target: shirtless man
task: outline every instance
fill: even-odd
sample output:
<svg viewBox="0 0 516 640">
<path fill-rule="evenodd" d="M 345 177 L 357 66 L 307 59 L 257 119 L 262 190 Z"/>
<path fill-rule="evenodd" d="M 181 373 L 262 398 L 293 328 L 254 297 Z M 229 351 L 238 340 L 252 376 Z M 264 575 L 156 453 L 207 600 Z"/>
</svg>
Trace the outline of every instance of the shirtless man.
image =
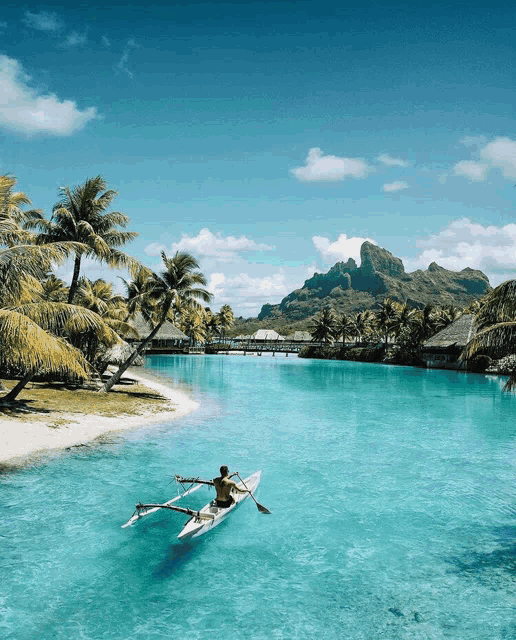
<svg viewBox="0 0 516 640">
<path fill-rule="evenodd" d="M 240 493 L 250 493 L 250 490 L 239 488 L 235 482 L 230 479 L 228 466 L 224 465 L 220 467 L 220 477 L 214 478 L 213 483 L 216 489 L 216 505 L 219 507 L 226 508 L 232 505 L 234 500 L 230 492 L 233 490 Z"/>
</svg>

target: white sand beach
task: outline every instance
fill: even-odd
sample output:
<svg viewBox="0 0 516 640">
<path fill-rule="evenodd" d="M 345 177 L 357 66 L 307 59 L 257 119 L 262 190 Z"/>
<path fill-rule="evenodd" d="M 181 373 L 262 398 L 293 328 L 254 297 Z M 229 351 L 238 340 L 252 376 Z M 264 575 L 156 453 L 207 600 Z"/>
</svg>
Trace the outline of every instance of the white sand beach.
<svg viewBox="0 0 516 640">
<path fill-rule="evenodd" d="M 55 417 L 51 415 L 46 415 L 30 421 L 0 418 L 0 464 L 17 464 L 33 454 L 70 447 L 89 442 L 107 433 L 139 428 L 152 423 L 164 422 L 183 416 L 199 406 L 185 394 L 147 377 L 135 373 L 132 369 L 129 375 L 139 383 L 158 393 L 169 401 L 169 409 L 164 410 L 161 404 L 158 410 L 150 408 L 143 410 L 136 415 L 125 415 L 110 417 L 93 414 L 61 414 L 60 424 L 56 424 Z"/>
</svg>

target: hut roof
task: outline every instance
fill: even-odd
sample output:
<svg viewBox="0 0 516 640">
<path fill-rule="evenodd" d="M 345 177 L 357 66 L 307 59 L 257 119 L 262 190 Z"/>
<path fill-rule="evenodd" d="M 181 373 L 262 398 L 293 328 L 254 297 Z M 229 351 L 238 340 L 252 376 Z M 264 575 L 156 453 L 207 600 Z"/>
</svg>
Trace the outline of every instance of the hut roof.
<svg viewBox="0 0 516 640">
<path fill-rule="evenodd" d="M 176 327 L 169 321 L 167 320 L 159 330 L 154 339 L 163 340 L 189 340 L 188 336 Z M 133 320 L 129 321 L 136 329 L 141 339 L 144 339 L 151 332 L 151 327 L 144 319 L 141 313 L 138 312 Z"/>
<path fill-rule="evenodd" d="M 243 341 L 247 341 L 253 338 L 252 337 L 250 334 L 246 335 L 244 333 L 233 338 L 233 340 Z"/>
<path fill-rule="evenodd" d="M 304 342 L 308 342 L 312 340 L 312 337 L 309 331 L 300 331 L 298 330 L 287 336 L 287 340 L 291 341 L 292 342 L 299 342 L 303 341 Z"/>
<path fill-rule="evenodd" d="M 450 325 L 432 337 L 428 340 L 424 342 L 423 348 L 447 348 L 455 346 L 462 348 L 467 344 L 475 332 L 474 327 L 474 314 L 465 314 Z"/>
<path fill-rule="evenodd" d="M 280 340 L 284 340 L 286 339 L 275 331 L 270 329 L 259 329 L 250 337 L 254 340 L 268 340 L 273 341 Z"/>
</svg>

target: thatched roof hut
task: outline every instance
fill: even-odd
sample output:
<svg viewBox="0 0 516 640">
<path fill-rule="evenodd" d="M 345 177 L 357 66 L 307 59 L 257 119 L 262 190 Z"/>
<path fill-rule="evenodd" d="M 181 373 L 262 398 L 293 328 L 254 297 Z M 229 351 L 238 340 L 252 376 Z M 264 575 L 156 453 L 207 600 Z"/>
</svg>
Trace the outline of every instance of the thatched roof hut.
<svg viewBox="0 0 516 640">
<path fill-rule="evenodd" d="M 154 340 L 170 340 L 189 341 L 189 337 L 169 321 L 166 321 L 155 336 Z M 141 313 L 137 313 L 134 319 L 129 321 L 136 329 L 141 340 L 145 339 L 151 331 L 152 327 L 146 322 Z"/>
<path fill-rule="evenodd" d="M 428 367 L 437 368 L 452 368 L 456 369 L 460 367 L 458 359 L 463 349 L 473 336 L 475 332 L 474 321 L 474 315 L 470 314 L 465 314 L 450 325 L 423 343 L 423 356 Z"/>
</svg>

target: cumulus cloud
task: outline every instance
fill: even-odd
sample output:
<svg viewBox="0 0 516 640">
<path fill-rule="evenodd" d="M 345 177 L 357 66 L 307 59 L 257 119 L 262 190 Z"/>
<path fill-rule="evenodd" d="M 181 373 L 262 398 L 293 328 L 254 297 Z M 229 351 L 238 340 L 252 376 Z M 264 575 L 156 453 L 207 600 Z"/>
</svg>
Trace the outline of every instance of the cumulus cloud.
<svg viewBox="0 0 516 640">
<path fill-rule="evenodd" d="M 480 154 L 482 158 L 496 168 L 501 169 L 503 175 L 507 178 L 512 179 L 516 178 L 516 141 L 506 137 L 499 137 L 488 144 L 482 149 Z"/>
<path fill-rule="evenodd" d="M 400 181 L 394 181 L 396 182 L 384 184 L 382 188 L 384 192 L 394 192 L 409 188 L 409 186 L 406 182 Z"/>
<path fill-rule="evenodd" d="M 215 304 L 229 304 L 236 309 L 245 309 L 249 312 L 258 312 L 265 302 L 277 303 L 292 290 L 287 284 L 287 280 L 284 272 L 281 270 L 273 274 L 262 277 L 254 277 L 246 273 L 242 273 L 227 277 L 222 274 L 214 274 L 217 278 L 217 290 L 215 296 Z"/>
<path fill-rule="evenodd" d="M 504 177 L 512 180 L 516 178 L 516 141 L 506 137 L 498 137 L 481 148 L 479 154 L 481 160 L 467 160 L 458 162 L 453 169 L 455 175 L 462 176 L 475 181 L 481 181 L 485 180 L 492 169 L 499 169 Z M 466 138 L 461 141 L 467 146 L 477 148 L 485 141 L 485 138 L 479 137 L 477 138 Z"/>
<path fill-rule="evenodd" d="M 461 161 L 454 166 L 454 174 L 457 175 L 462 176 L 474 181 L 482 181 L 486 178 L 489 168 L 488 164 L 484 164 L 473 161 Z"/>
<path fill-rule="evenodd" d="M 19 62 L 4 55 L 0 55 L 0 126 L 25 133 L 47 133 L 57 135 L 68 135 L 82 128 L 91 120 L 97 116 L 97 111 L 93 106 L 81 111 L 72 100 L 61 100 L 54 94 L 44 95 L 36 89 L 29 86 L 30 78 L 23 70 Z"/>
<path fill-rule="evenodd" d="M 375 245 L 377 244 L 372 238 L 350 237 L 345 234 L 340 234 L 336 241 L 332 242 L 327 238 L 322 236 L 313 236 L 312 240 L 316 249 L 320 253 L 322 258 L 325 263 L 333 263 L 337 261 L 346 261 L 351 257 L 360 265 L 360 249 L 365 240 Z"/>
<path fill-rule="evenodd" d="M 378 161 L 388 166 L 408 167 L 409 163 L 399 158 L 392 157 L 387 154 L 382 154 L 377 157 Z"/>
<path fill-rule="evenodd" d="M 496 284 L 510 277 L 514 277 L 516 269 L 516 224 L 510 224 L 503 226 L 489 225 L 485 226 L 466 218 L 451 222 L 445 229 L 425 239 L 419 239 L 416 244 L 422 251 L 417 261 L 405 260 L 413 268 L 426 268 L 433 261 L 446 268 L 457 271 L 468 267 L 481 270 L 488 275 L 492 284 Z"/>
<path fill-rule="evenodd" d="M 267 251 L 275 248 L 266 244 L 256 243 L 255 241 L 244 236 L 237 237 L 233 236 L 223 236 L 221 232 L 214 233 L 205 227 L 195 236 L 189 236 L 184 233 L 178 242 L 172 244 L 168 250 L 165 245 L 154 243 L 147 246 L 145 250 L 146 254 L 150 256 L 156 256 L 162 251 L 169 253 L 174 253 L 177 251 L 185 251 L 190 252 L 197 256 L 212 258 L 225 262 L 234 260 L 241 252 L 250 251 Z"/>
<path fill-rule="evenodd" d="M 340 157 L 331 155 L 324 156 L 320 148 L 316 148 L 310 149 L 307 157 L 305 166 L 297 168 L 291 170 L 291 172 L 298 180 L 307 182 L 316 181 L 339 181 L 349 178 L 363 178 L 372 170 L 363 159 L 355 158 Z"/>
<path fill-rule="evenodd" d="M 24 23 L 29 27 L 40 31 L 49 32 L 58 32 L 64 27 L 64 23 L 60 17 L 55 13 L 42 11 L 38 13 L 33 13 L 27 10 L 24 15 Z"/>
</svg>

